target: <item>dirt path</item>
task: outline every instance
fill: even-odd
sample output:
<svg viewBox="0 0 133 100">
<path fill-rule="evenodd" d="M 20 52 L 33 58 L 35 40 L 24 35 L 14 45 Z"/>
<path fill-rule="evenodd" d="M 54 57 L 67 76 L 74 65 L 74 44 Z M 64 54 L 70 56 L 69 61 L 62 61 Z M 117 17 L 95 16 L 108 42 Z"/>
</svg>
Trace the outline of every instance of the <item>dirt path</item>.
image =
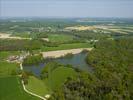
<svg viewBox="0 0 133 100">
<path fill-rule="evenodd" d="M 77 54 L 83 51 L 84 50 L 88 50 L 89 51 L 93 49 L 91 48 L 78 48 L 80 49 L 76 49 L 62 50 L 54 51 L 42 52 L 44 58 L 51 58 L 49 57 L 57 58 L 65 55 L 69 53 L 76 54 Z"/>
<path fill-rule="evenodd" d="M 23 80 L 21 81 L 24 91 L 29 94 L 30 94 L 39 98 L 42 100 L 47 100 L 47 99 L 34 93 L 33 93 L 26 89 L 25 84 L 24 86 L 24 81 Z M 23 67 L 21 62 L 20 65 L 20 69 L 23 70 Z M 48 96 L 47 94 L 46 97 Z"/>
<path fill-rule="evenodd" d="M 22 85 L 25 92 L 27 92 L 27 93 L 37 97 L 41 99 L 42 100 L 48 100 L 46 99 L 45 98 L 33 93 L 27 90 L 24 84 L 23 80 L 21 81 L 22 83 Z"/>
</svg>

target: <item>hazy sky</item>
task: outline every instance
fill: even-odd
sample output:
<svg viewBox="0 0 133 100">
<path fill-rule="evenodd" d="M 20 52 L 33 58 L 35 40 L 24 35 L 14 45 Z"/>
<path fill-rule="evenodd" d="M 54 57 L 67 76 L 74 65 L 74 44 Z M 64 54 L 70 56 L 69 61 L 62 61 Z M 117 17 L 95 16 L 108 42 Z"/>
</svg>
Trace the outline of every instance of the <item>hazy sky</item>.
<svg viewBox="0 0 133 100">
<path fill-rule="evenodd" d="M 30 16 L 43 17 L 132 17 L 133 19 L 133 0 L 0 0 L 0 16 L 22 17 Z"/>
</svg>

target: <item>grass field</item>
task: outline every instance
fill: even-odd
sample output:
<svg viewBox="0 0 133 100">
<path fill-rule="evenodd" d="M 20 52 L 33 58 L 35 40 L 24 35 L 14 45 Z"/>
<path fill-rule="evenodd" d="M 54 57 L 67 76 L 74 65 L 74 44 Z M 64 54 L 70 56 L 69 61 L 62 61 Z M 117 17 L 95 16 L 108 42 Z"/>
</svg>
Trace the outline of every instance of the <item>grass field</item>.
<svg viewBox="0 0 133 100">
<path fill-rule="evenodd" d="M 0 100 L 39 100 L 39 99 L 35 97 L 28 94 L 23 90 L 22 85 L 18 77 L 2 77 L 4 78 L 0 78 Z"/>
<path fill-rule="evenodd" d="M 48 37 L 51 42 L 63 42 L 72 41 L 73 40 L 73 36 L 61 34 L 51 34 L 49 35 L 48 36 Z"/>
<path fill-rule="evenodd" d="M 42 51 L 49 51 L 62 50 L 72 49 L 83 48 L 87 48 L 92 47 L 92 45 L 88 43 L 74 43 L 70 44 L 62 44 L 57 47 L 44 47 L 43 46 Z"/>
<path fill-rule="evenodd" d="M 66 80 L 68 77 L 74 77 L 72 78 L 76 77 L 76 73 L 74 69 L 66 67 L 59 67 L 57 68 L 50 73 L 49 74 L 48 83 L 50 86 L 52 90 L 60 88 L 61 84 L 62 86 L 63 84 Z"/>
<path fill-rule="evenodd" d="M 16 33 L 18 32 L 14 33 L 10 36 L 16 36 L 24 38 L 30 38 L 30 34 L 27 33 L 29 32 Z"/>
<path fill-rule="evenodd" d="M 37 77 L 31 76 L 30 76 L 28 80 L 28 84 L 26 85 L 26 89 L 27 89 L 32 92 L 39 95 L 44 97 L 46 94 L 49 94 L 49 91 L 47 87 L 43 81 L 36 78 Z"/>
<path fill-rule="evenodd" d="M 3 77 L 8 76 L 12 76 L 10 75 L 14 73 L 11 72 L 16 71 L 17 71 L 18 67 L 19 69 L 19 64 L 13 63 L 4 62 L 0 62 L 0 77 L 1 77 L 5 76 Z"/>
<path fill-rule="evenodd" d="M 19 77 L 15 76 L 17 72 L 18 69 L 19 71 L 19 64 L 15 63 L 9 63 L 5 61 L 0 61 L 0 100 L 39 100 L 39 99 L 26 93 L 23 89 L 22 85 L 20 81 Z M 8 56 L 12 54 L 11 52 L 3 52 L 1 53 L 3 58 L 1 58 L 1 59 L 5 58 L 4 59 Z M 13 54 L 18 54 L 15 52 L 13 52 Z"/>
<path fill-rule="evenodd" d="M 28 80 L 28 85 L 26 85 L 26 88 L 30 91 L 41 96 L 44 96 L 48 94 L 51 94 L 51 91 L 57 89 L 61 87 L 61 86 L 65 81 L 68 77 L 74 77 L 72 78 L 76 77 L 76 73 L 74 69 L 66 67 L 57 67 L 57 68 L 53 70 L 53 71 L 49 73 L 49 77 L 45 79 L 41 80 L 34 77 L 35 76 L 30 76 Z"/>
</svg>

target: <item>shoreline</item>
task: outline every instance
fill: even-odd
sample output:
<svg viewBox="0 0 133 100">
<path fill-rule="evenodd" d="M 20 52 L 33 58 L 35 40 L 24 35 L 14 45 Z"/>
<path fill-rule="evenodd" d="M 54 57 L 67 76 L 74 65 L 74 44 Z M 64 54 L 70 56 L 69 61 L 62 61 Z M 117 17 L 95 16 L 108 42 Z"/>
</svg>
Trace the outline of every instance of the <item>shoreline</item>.
<svg viewBox="0 0 133 100">
<path fill-rule="evenodd" d="M 57 58 L 63 56 L 64 56 L 69 53 L 76 54 L 80 53 L 81 52 L 84 50 L 86 50 L 90 51 L 94 48 L 77 48 L 79 49 L 74 49 L 62 50 L 52 51 L 42 52 L 43 57 L 46 58 Z"/>
</svg>

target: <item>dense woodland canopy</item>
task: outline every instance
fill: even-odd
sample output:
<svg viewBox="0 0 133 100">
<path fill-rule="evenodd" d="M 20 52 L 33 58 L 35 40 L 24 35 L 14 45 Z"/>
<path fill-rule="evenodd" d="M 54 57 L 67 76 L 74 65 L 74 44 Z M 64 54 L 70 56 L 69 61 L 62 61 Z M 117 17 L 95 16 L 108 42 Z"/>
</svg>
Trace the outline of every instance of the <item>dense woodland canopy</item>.
<svg viewBox="0 0 133 100">
<path fill-rule="evenodd" d="M 94 69 L 92 73 L 84 72 L 80 71 L 77 73 L 79 73 L 76 79 L 68 78 L 64 85 L 62 85 L 62 88 L 55 91 L 51 97 L 50 100 L 133 100 L 133 53 L 133 38 L 121 38 L 123 39 L 111 40 L 106 40 L 98 42 L 95 46 L 94 50 L 90 51 L 86 59 L 88 63 L 94 67 Z"/>
</svg>

